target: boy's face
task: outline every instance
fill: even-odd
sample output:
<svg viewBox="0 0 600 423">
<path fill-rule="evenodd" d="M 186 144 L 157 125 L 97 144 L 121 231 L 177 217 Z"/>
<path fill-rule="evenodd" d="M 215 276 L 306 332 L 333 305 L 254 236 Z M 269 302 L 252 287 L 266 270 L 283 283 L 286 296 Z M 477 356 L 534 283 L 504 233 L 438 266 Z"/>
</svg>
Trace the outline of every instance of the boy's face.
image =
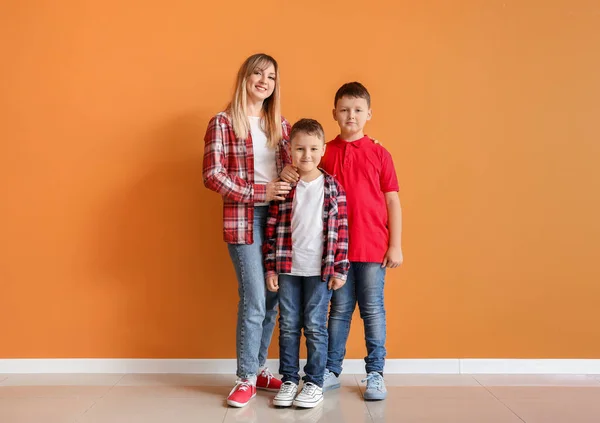
<svg viewBox="0 0 600 423">
<path fill-rule="evenodd" d="M 366 122 L 371 119 L 371 112 L 366 99 L 360 98 L 348 97 L 344 96 L 339 99 L 333 112 L 333 116 L 340 128 L 342 135 L 346 137 L 358 134 L 362 135 Z"/>
<path fill-rule="evenodd" d="M 325 146 L 324 141 L 314 135 L 310 135 L 304 132 L 300 132 L 295 135 L 291 141 L 292 164 L 297 167 L 302 173 L 309 173 L 317 168 L 325 151 Z"/>
</svg>

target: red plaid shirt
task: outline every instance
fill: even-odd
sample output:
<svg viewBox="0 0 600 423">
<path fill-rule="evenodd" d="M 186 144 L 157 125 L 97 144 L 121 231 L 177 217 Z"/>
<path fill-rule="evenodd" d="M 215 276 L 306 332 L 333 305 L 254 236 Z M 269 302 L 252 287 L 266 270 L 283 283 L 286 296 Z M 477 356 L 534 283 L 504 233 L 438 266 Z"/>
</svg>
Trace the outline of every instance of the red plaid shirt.
<svg viewBox="0 0 600 423">
<path fill-rule="evenodd" d="M 345 281 L 349 270 L 348 251 L 348 226 L 346 200 L 345 192 L 339 183 L 330 175 L 324 172 L 324 186 L 323 229 L 324 244 L 321 274 L 323 281 L 327 281 L 329 277 L 334 277 Z M 269 208 L 269 212 L 263 245 L 263 252 L 267 277 L 274 275 L 292 272 L 292 212 L 295 187 L 293 187 L 285 200 L 281 202 L 272 202 Z"/>
<path fill-rule="evenodd" d="M 223 233 L 224 241 L 231 244 L 253 244 L 253 236 L 254 203 L 266 202 L 266 184 L 254 184 L 254 158 L 252 137 L 250 133 L 246 139 L 237 139 L 229 116 L 226 112 L 221 112 L 210 120 L 204 140 L 205 144 L 203 164 L 203 179 L 206 187 L 222 195 L 223 199 Z M 288 121 L 282 117 L 282 126 L 284 138 L 276 147 L 276 160 L 277 172 L 281 173 L 286 164 L 291 163 L 288 139 L 291 127 Z"/>
</svg>

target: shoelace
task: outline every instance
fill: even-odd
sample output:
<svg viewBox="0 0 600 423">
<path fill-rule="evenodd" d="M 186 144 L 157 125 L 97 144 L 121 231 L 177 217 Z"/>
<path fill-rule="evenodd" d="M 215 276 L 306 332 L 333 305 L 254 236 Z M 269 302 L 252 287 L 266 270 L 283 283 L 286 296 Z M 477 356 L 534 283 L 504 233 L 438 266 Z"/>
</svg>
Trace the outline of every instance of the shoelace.
<svg viewBox="0 0 600 423">
<path fill-rule="evenodd" d="M 324 378 L 325 380 L 333 376 L 334 375 L 333 372 L 332 372 L 327 369 L 326 368 Z"/>
<path fill-rule="evenodd" d="M 290 394 L 294 389 L 296 385 L 295 385 L 291 382 L 288 381 L 283 383 L 280 389 L 280 392 L 283 394 Z"/>
<path fill-rule="evenodd" d="M 382 383 L 383 379 L 380 374 L 376 372 L 371 372 L 373 373 L 369 373 L 367 377 L 361 381 L 362 383 L 367 382 L 367 387 L 368 389 L 370 384 L 372 387 L 380 391 L 382 387 Z"/>
<path fill-rule="evenodd" d="M 267 378 L 267 386 L 269 386 L 272 378 L 274 377 L 273 375 L 267 367 L 266 367 L 262 370 L 261 374 L 262 376 Z"/>
<path fill-rule="evenodd" d="M 307 383 L 303 385 L 302 394 L 309 395 L 307 396 L 312 396 L 314 395 L 317 388 L 317 385 L 314 384 L 310 382 Z"/>
<path fill-rule="evenodd" d="M 249 389 L 250 389 L 251 385 L 248 381 L 242 380 L 238 380 L 236 383 L 236 384 L 229 394 L 230 395 L 237 390 L 245 392 L 246 391 Z"/>
</svg>

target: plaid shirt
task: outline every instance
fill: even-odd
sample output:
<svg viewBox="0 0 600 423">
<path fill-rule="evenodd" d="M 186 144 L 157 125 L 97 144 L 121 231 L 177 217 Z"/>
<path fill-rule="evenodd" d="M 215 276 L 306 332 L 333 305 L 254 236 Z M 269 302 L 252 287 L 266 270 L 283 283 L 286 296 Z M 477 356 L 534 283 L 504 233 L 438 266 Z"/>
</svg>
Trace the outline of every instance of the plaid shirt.
<svg viewBox="0 0 600 423">
<path fill-rule="evenodd" d="M 349 268 L 348 253 L 348 226 L 346 200 L 345 192 L 339 183 L 330 175 L 324 172 L 324 186 L 323 229 L 324 246 L 321 272 L 322 280 L 327 281 L 329 277 L 333 277 L 346 280 Z M 285 200 L 281 202 L 272 202 L 269 208 L 269 212 L 263 245 L 263 252 L 267 277 L 278 274 L 292 272 L 292 212 L 295 187 L 293 187 Z"/>
<path fill-rule="evenodd" d="M 246 139 L 237 139 L 229 116 L 226 112 L 221 112 L 210 120 L 204 140 L 205 144 L 203 164 L 203 179 L 206 187 L 222 195 L 223 199 L 223 237 L 225 242 L 232 244 L 253 244 L 253 236 L 254 203 L 266 202 L 266 184 L 254 184 L 254 155 L 252 138 L 250 132 Z M 287 164 L 291 163 L 288 138 L 291 127 L 288 121 L 282 118 L 283 140 L 276 145 L 276 163 L 278 175 Z"/>
</svg>

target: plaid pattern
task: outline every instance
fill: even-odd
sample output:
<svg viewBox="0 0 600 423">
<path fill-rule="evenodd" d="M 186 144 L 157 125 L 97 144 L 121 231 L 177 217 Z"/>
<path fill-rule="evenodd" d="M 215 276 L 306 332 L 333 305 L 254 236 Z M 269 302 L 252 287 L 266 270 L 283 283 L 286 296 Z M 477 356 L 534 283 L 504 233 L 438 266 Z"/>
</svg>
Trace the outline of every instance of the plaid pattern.
<svg viewBox="0 0 600 423">
<path fill-rule="evenodd" d="M 205 144 L 203 163 L 203 179 L 206 187 L 220 194 L 223 198 L 223 237 L 225 242 L 232 244 L 253 244 L 253 231 L 252 224 L 254 216 L 254 203 L 266 202 L 266 184 L 254 184 L 254 158 L 252 138 L 249 132 L 247 139 L 237 139 L 229 116 L 226 112 L 222 112 L 210 119 L 204 140 Z M 278 175 L 291 160 L 289 143 L 290 123 L 282 117 L 283 139 L 278 143 L 276 153 L 276 163 Z"/>
<path fill-rule="evenodd" d="M 323 230 L 324 239 L 323 258 L 321 275 L 323 281 L 327 281 L 329 277 L 335 277 L 345 281 L 349 270 L 348 251 L 348 227 L 346 197 L 343 188 L 332 176 L 324 172 L 324 185 Z M 263 245 L 263 252 L 267 277 L 273 275 L 292 272 L 292 212 L 295 187 L 293 187 L 285 200 L 281 202 L 272 202 L 269 208 L 269 212 Z"/>
</svg>

